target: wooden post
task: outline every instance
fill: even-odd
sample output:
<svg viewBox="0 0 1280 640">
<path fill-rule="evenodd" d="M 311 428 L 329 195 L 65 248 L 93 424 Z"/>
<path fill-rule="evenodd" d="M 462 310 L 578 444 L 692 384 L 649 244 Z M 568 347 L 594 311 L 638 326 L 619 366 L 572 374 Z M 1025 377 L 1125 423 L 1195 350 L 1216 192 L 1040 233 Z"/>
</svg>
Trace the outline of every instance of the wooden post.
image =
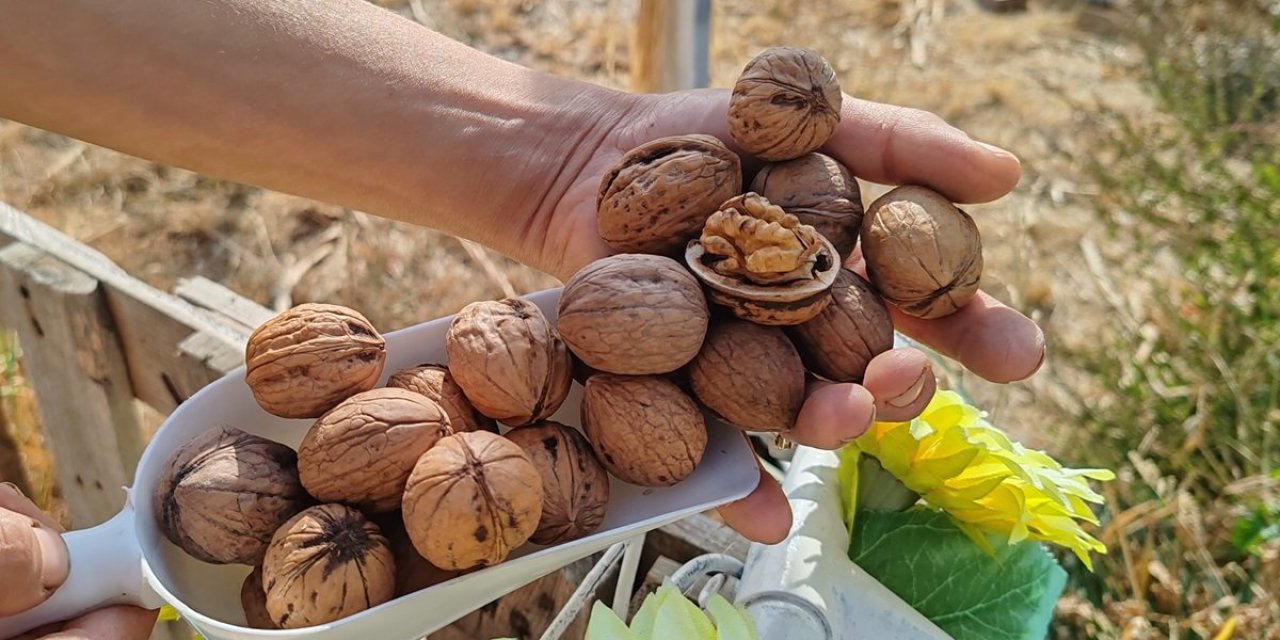
<svg viewBox="0 0 1280 640">
<path fill-rule="evenodd" d="M 124 505 L 124 486 L 131 484 L 133 473 L 144 445 L 133 400 L 134 395 L 120 342 L 97 280 L 29 245 L 13 244 L 0 250 L 0 299 L 17 302 L 0 307 L 0 322 L 17 330 L 29 375 L 37 392 L 37 407 L 54 456 L 57 475 L 74 529 L 95 525 L 107 520 Z"/>
<path fill-rule="evenodd" d="M 667 92 L 705 86 L 709 83 L 708 73 L 710 0 L 641 0 L 637 14 L 631 49 L 631 86 L 635 92 Z"/>
</svg>

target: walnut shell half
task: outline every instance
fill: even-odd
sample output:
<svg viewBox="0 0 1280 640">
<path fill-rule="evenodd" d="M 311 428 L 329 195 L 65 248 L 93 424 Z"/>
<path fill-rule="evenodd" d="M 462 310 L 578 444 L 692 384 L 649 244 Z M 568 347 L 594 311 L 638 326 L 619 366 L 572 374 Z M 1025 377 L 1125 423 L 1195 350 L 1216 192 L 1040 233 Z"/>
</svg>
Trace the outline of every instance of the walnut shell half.
<svg viewBox="0 0 1280 640">
<path fill-rule="evenodd" d="M 485 301 L 468 304 L 453 319 L 445 338 L 449 371 L 472 405 L 483 414 L 513 427 L 525 425 L 542 419 L 556 412 L 564 401 L 572 382 L 570 354 L 564 342 L 537 305 L 525 299 L 510 298 L 497 301 Z"/>
<path fill-rule="evenodd" d="M 591 534 L 599 528 L 604 519 L 609 497 L 609 479 L 605 470 L 596 457 L 587 439 L 577 430 L 557 422 L 546 421 L 508 432 L 506 437 L 523 449 L 538 470 L 542 480 L 544 492 L 543 512 L 538 527 L 530 539 L 534 544 L 549 545 L 569 541 Z"/>
<path fill-rule="evenodd" d="M 365 317 L 354 310 L 337 305 L 306 303 L 294 307 L 266 321 L 250 335 L 246 348 L 246 381 L 256 401 L 267 413 L 286 418 L 315 418 L 355 393 L 373 388 L 381 376 L 386 358 L 385 340 Z"/>
<path fill-rule="evenodd" d="M 494 420 L 476 411 L 446 366 L 438 364 L 423 364 L 418 366 L 399 370 L 392 374 L 387 381 L 387 386 L 402 388 L 421 394 L 438 403 L 449 418 L 450 424 L 454 432 L 461 432 L 481 430 L 498 433 L 498 427 Z"/>
<path fill-rule="evenodd" d="M 578 271 L 564 287 L 559 303 L 557 327 L 569 348 L 587 367 L 606 372 L 635 375 L 668 373 L 684 365 L 696 355 L 705 336 L 709 317 L 706 301 L 698 281 L 676 261 L 666 257 L 641 254 L 620 254 L 593 261 Z"/>
<path fill-rule="evenodd" d="M 298 449 L 298 465 L 300 481 L 310 494 L 322 502 L 336 502 L 358 507 L 372 513 L 387 512 L 399 508 L 405 483 L 419 457 L 444 437 L 452 433 L 448 418 L 438 404 L 423 395 L 399 388 L 384 387 L 370 390 L 351 397 L 317 420 L 306 434 Z"/>
<path fill-rule="evenodd" d="M 932 189 L 916 186 L 902 186 L 885 193 L 868 207 L 861 232 L 861 240 L 868 278 L 885 299 L 908 315 L 928 319 L 946 316 L 960 309 L 975 296 L 979 288 L 983 264 L 982 246 L 978 228 L 970 216 Z"/>
<path fill-rule="evenodd" d="M 808 368 L 821 377 L 838 382 L 861 382 L 867 367 L 874 357 L 893 348 L 894 328 L 888 308 L 870 284 L 855 272 L 843 268 L 831 290 L 832 302 L 822 313 L 807 322 L 787 328 L 788 333 Z"/>
<path fill-rule="evenodd" d="M 757 173 L 749 190 L 758 193 L 794 216 L 803 224 L 810 225 L 833 244 L 842 262 L 848 258 L 856 245 L 864 213 L 859 185 L 843 165 L 829 156 L 815 152 L 793 160 L 768 164 Z"/>
<path fill-rule="evenodd" d="M 714 136 L 696 134 L 660 138 L 637 147 L 626 154 L 603 176 L 597 197 L 597 224 L 600 237 L 616 251 L 631 253 L 678 254 L 687 242 L 698 235 L 705 220 L 725 200 L 741 192 L 743 178 L 740 158 Z"/>
<path fill-rule="evenodd" d="M 599 459 L 609 472 L 623 481 L 642 486 L 657 487 L 674 485 L 692 473 L 702 458 L 708 438 L 703 414 L 694 401 L 669 380 L 654 376 L 623 376 L 605 373 L 592 376 L 585 385 L 581 408 L 584 430 Z"/>
<path fill-rule="evenodd" d="M 793 426 L 805 399 L 805 369 L 796 350 L 781 329 L 735 320 L 712 326 L 702 350 L 689 366 L 689 380 L 696 397 L 705 405 L 728 422 L 745 429 L 773 432 L 789 430 Z"/>
<path fill-rule="evenodd" d="M 262 565 L 267 610 L 273 621 L 282 629 L 300 628 L 332 622 L 378 605 L 391 599 L 394 593 L 395 573 L 394 560 L 387 541 L 376 525 L 355 509 L 339 504 L 323 504 L 306 509 L 284 524 L 274 535 Z"/>
<path fill-rule="evenodd" d="M 177 450 L 165 464 L 153 501 L 158 526 L 169 540 L 196 559 L 215 564 L 257 564 L 262 558 L 275 531 L 311 501 L 298 480 L 295 452 L 289 447 L 231 427 L 225 427 L 204 433 Z"/>
<path fill-rule="evenodd" d="M 463 570 L 500 563 L 513 550 L 523 545 L 537 528 L 541 516 L 544 495 L 541 478 L 528 456 L 518 445 L 499 435 L 479 431 L 456 434 L 445 438 L 421 457 L 409 478 L 402 502 L 405 528 L 415 548 L 434 566 L 447 570 Z"/>
<path fill-rule="evenodd" d="M 729 308 L 738 318 L 766 325 L 789 325 L 804 322 L 819 313 L 831 301 L 828 292 L 839 269 L 838 256 L 829 240 L 753 191 L 731 199 L 708 219 L 701 237 L 689 243 L 684 257 L 690 269 L 708 289 L 707 295 L 713 302 Z"/>
<path fill-rule="evenodd" d="M 834 133 L 841 119 L 842 94 L 833 69 L 822 56 L 810 50 L 790 47 L 773 47 L 765 50 L 746 65 L 733 89 L 728 116 L 729 129 L 733 140 L 746 151 L 767 162 L 793 159 L 820 148 Z"/>
</svg>

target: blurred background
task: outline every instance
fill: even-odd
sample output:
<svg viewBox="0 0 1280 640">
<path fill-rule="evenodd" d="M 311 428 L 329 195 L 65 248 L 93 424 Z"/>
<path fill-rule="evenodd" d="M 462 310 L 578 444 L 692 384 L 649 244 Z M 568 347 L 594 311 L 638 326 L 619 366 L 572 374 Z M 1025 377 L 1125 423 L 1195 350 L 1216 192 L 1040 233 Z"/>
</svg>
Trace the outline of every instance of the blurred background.
<svg viewBox="0 0 1280 640">
<path fill-rule="evenodd" d="M 787 0 L 713 1 L 708 72 L 711 86 L 730 87 L 745 62 L 767 45 L 813 47 L 833 64 L 843 89 L 857 97 L 928 109 L 979 138 L 1012 150 L 1022 159 L 1025 177 L 1011 196 L 971 209 L 984 235 L 987 291 L 1041 323 L 1049 343 L 1049 360 L 1034 379 L 1011 385 L 991 385 L 955 369 L 945 374 L 1023 444 L 1050 452 L 1068 465 L 1113 468 L 1120 478 L 1104 487 L 1110 502 L 1097 533 L 1110 550 L 1091 573 L 1062 556 L 1072 578 L 1057 610 L 1053 638 L 1280 638 L 1280 311 L 1280 3 L 1273 0 L 852 0 L 804 3 Z M 340 208 L 167 168 L 0 119 L 0 198 L 106 254 L 132 275 L 167 291 L 181 278 L 201 274 L 273 309 L 307 301 L 327 301 L 359 308 L 381 329 L 390 330 L 454 312 L 468 302 L 557 286 L 555 279 L 455 238 Z M 477 48 L 518 63 L 619 88 L 632 88 L 642 55 L 634 27 L 641 0 L 374 0 L 379 4 Z M 59 510 L 58 492 L 16 338 L 0 329 L 0 433 L 19 453 L 0 460 L 0 477 L 24 477 L 39 504 Z M 884 188 L 864 183 L 867 204 Z"/>
</svg>

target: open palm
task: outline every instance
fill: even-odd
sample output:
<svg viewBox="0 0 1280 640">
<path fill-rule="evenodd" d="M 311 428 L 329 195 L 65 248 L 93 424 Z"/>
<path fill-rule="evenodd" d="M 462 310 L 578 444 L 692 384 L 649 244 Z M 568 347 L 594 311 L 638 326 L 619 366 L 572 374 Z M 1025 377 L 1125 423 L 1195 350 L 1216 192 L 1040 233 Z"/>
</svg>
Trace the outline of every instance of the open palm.
<svg viewBox="0 0 1280 640">
<path fill-rule="evenodd" d="M 1020 165 L 1012 154 L 976 141 L 927 112 L 852 99 L 845 96 L 840 128 L 822 150 L 841 161 L 859 178 L 880 184 L 923 184 L 960 203 L 988 202 L 1009 193 L 1020 177 Z M 695 133 L 713 134 L 736 150 L 727 130 L 728 91 L 699 90 L 647 97 L 600 136 L 585 136 L 595 147 L 566 162 L 558 202 L 531 224 L 522 253 L 540 258 L 536 262 L 564 279 L 592 260 L 613 253 L 599 237 L 596 226 L 596 196 L 602 176 L 630 149 L 661 136 Z M 863 384 L 811 383 L 806 403 L 788 437 L 801 444 L 833 449 L 862 433 L 873 420 L 906 420 L 918 414 L 932 395 L 934 380 L 928 358 L 918 350 L 903 347 L 880 355 L 869 366 Z M 978 375 L 995 382 L 1019 381 L 1035 372 L 1044 357 L 1044 336 L 1031 320 L 982 293 L 958 313 L 937 320 L 921 320 L 894 312 L 895 329 L 954 359 Z M 750 539 L 771 542 L 786 536 L 791 524 L 789 507 L 778 486 L 762 472 L 760 484 L 750 496 L 720 509 L 725 521 Z M 861 270 L 860 257 L 856 251 L 848 266 Z M 744 155 L 747 172 L 759 164 Z"/>
</svg>

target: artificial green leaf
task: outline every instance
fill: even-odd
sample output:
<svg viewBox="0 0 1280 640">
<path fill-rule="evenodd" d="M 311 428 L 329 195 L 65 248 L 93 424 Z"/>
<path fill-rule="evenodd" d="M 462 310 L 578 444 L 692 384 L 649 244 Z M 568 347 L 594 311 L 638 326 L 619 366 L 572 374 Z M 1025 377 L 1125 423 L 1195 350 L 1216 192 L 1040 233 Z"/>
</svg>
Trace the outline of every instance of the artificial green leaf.
<svg viewBox="0 0 1280 640">
<path fill-rule="evenodd" d="M 657 612 L 660 606 L 666 599 L 671 591 L 660 588 L 654 593 L 650 593 L 646 596 L 637 612 L 632 617 L 630 628 L 638 640 L 648 640 L 653 637 L 653 630 Z"/>
<path fill-rule="evenodd" d="M 716 640 L 758 640 L 753 620 L 742 607 L 735 607 L 719 594 L 714 594 L 707 600 L 706 608 L 716 626 Z"/>
<path fill-rule="evenodd" d="M 1014 545 L 994 544 L 995 556 L 985 553 L 943 513 L 922 508 L 903 512 L 867 511 L 857 514 L 858 526 L 850 542 L 849 557 L 894 593 L 957 640 L 1042 640 L 1046 637 L 1054 606 L 1065 585 L 1066 573 L 1039 543 L 1025 542 Z"/>
<path fill-rule="evenodd" d="M 631 632 L 620 618 L 608 607 L 596 600 L 592 608 L 584 640 L 638 640 L 636 635 Z"/>
<path fill-rule="evenodd" d="M 715 628 L 704 612 L 682 594 L 674 586 L 664 585 L 658 591 L 668 590 L 666 596 L 659 604 L 656 614 L 651 639 L 656 640 L 676 639 L 685 640 L 716 640 L 716 632 Z"/>
</svg>

